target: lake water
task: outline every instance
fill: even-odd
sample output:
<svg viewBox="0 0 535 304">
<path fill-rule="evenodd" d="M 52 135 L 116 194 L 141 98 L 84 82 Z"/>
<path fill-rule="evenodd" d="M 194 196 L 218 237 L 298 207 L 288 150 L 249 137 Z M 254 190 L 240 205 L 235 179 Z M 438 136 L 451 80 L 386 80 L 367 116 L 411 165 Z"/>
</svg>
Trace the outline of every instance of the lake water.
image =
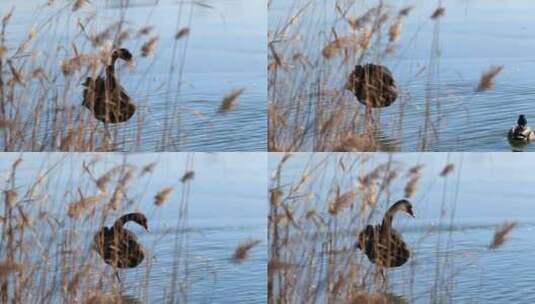
<svg viewBox="0 0 535 304">
<path fill-rule="evenodd" d="M 405 171 L 418 164 L 424 165 L 416 194 L 411 200 L 416 219 L 401 215 L 396 216 L 394 225 L 402 234 L 412 251 L 412 257 L 406 265 L 388 271 L 389 285 L 392 293 L 403 298 L 408 303 L 431 303 L 433 287 L 436 281 L 441 287 L 439 294 L 449 293 L 443 302 L 462 303 L 532 303 L 535 299 L 531 273 L 535 272 L 533 264 L 535 218 L 532 213 L 535 177 L 530 173 L 534 170 L 535 157 L 529 154 L 497 153 L 482 154 L 478 153 L 449 154 L 443 153 L 406 153 L 392 155 L 393 164 L 401 169 L 398 179 L 392 183 L 389 200 L 383 195 L 379 201 L 379 211 L 370 219 L 371 223 L 379 222 L 387 205 L 404 196 Z M 387 161 L 388 154 L 368 154 L 368 163 L 362 167 L 356 166 L 346 174 L 341 174 L 339 163 L 341 155 L 336 156 L 318 153 L 312 156 L 308 154 L 298 154 L 289 160 L 283 172 L 282 184 L 298 182 L 297 176 L 307 167 L 313 196 L 308 196 L 308 202 L 304 210 L 294 207 L 295 212 L 306 212 L 307 208 L 325 209 L 325 196 L 330 187 L 332 178 L 348 186 L 355 182 L 359 174 Z M 495 250 L 488 249 L 496 227 L 506 221 L 515 221 L 519 223 L 503 246 Z M 338 249 L 350 248 L 354 244 L 357 231 L 344 231 L 339 236 Z M 454 163 L 455 170 L 445 179 L 438 175 L 447 163 Z M 315 241 L 318 249 L 326 244 L 312 237 L 302 243 L 304 248 L 310 248 Z M 273 172 L 282 155 L 269 155 L 269 170 Z M 354 258 L 373 271 L 373 265 L 358 251 Z M 326 163 L 316 173 L 310 168 L 326 159 Z M 348 165 L 358 154 L 344 156 Z M 341 217 L 338 224 L 342 228 L 345 217 Z M 358 207 L 350 210 L 354 216 L 358 211 Z M 437 272 L 437 263 L 441 266 Z"/>
<path fill-rule="evenodd" d="M 506 136 L 507 132 L 516 121 L 518 114 L 525 114 L 529 121 L 535 121 L 535 112 L 531 104 L 534 94 L 535 81 L 530 72 L 534 69 L 535 34 L 530 30 L 534 25 L 530 13 L 535 7 L 535 2 L 527 0 L 511 1 L 460 0 L 442 1 L 445 12 L 435 30 L 433 21 L 429 18 L 440 2 L 415 0 L 411 1 L 383 1 L 393 14 L 400 8 L 410 6 L 415 7 L 402 24 L 401 36 L 395 53 L 380 61 L 391 69 L 402 91 L 401 98 L 392 106 L 381 111 L 381 133 L 380 140 L 397 142 L 397 149 L 404 151 L 417 151 L 421 149 L 421 136 L 424 126 L 426 89 L 430 88 L 432 118 L 435 130 L 426 149 L 433 151 L 511 151 Z M 328 39 L 332 39 L 330 28 L 335 22 L 334 1 L 323 1 L 309 5 L 305 13 L 296 21 L 301 41 L 309 41 L 312 47 L 304 51 L 316 58 Z M 268 17 L 270 30 L 278 28 L 291 12 L 295 13 L 306 1 L 280 1 L 274 0 Z M 496 86 L 488 92 L 475 93 L 480 77 L 491 66 L 504 66 L 503 71 L 496 77 Z M 339 67 L 336 59 L 334 64 L 322 69 L 327 75 L 343 71 L 328 85 L 339 89 L 352 67 Z M 359 2 L 354 4 L 351 16 L 359 16 L 379 2 L 372 0 Z M 440 56 L 431 58 L 432 43 L 435 36 L 438 40 Z M 377 54 L 373 52 L 365 61 L 374 61 Z M 533 151 L 533 145 L 519 149 Z M 338 20 L 337 28 L 342 29 L 343 21 Z M 345 35 L 346 31 L 339 30 L 338 35 Z M 403 109 L 402 122 L 398 118 Z"/>
<path fill-rule="evenodd" d="M 30 28 L 36 29 L 36 41 L 31 49 L 39 53 L 35 62 L 44 64 L 51 75 L 59 75 L 56 80 L 57 91 L 62 92 L 65 85 L 59 66 L 62 60 L 73 56 L 72 43 L 81 53 L 93 50 L 87 39 L 80 35 L 78 21 L 86 22 L 87 18 L 94 18 L 92 22 L 85 25 L 89 34 L 98 34 L 125 15 L 124 29 L 129 29 L 131 39 L 124 42 L 122 46 L 132 50 L 136 66 L 128 69 L 123 63 L 119 63 L 121 82 L 138 106 L 137 114 L 127 122 L 111 128 L 115 137 L 115 144 L 120 151 L 264 151 L 266 146 L 266 33 L 267 15 L 265 0 L 241 0 L 235 1 L 213 0 L 198 2 L 164 0 L 106 1 L 97 1 L 86 4 L 77 12 L 71 12 L 71 5 L 55 1 L 53 6 L 46 6 L 46 1 L 22 1 L 9 0 L 0 2 L 0 15 L 6 14 L 11 7 L 16 7 L 6 33 L 9 54 L 27 35 Z M 67 98 L 59 105 L 66 107 L 79 107 L 83 88 L 79 85 L 85 76 L 76 74 L 76 81 L 70 84 Z M 219 114 L 218 110 L 224 95 L 236 89 L 245 89 L 236 108 L 224 114 Z M 153 56 L 141 58 L 141 46 L 153 36 L 160 36 Z M 179 41 L 174 49 L 175 37 L 178 29 L 190 27 L 190 36 Z M 152 31 L 147 35 L 139 37 L 137 31 L 144 26 L 152 26 Z M 49 136 L 50 128 L 44 125 L 41 137 Z M 50 95 L 49 111 L 53 111 L 53 95 Z M 128 3 L 127 9 L 121 9 L 121 3 Z M 141 128 L 140 142 L 136 137 Z"/>
<path fill-rule="evenodd" d="M 164 153 L 160 154 L 129 154 L 125 162 L 138 168 L 133 176 L 138 176 L 142 167 L 153 162 L 157 163 L 152 174 L 134 178 L 128 189 L 127 196 L 133 203 L 123 204 L 121 209 L 111 214 L 105 224 L 110 225 L 121 214 L 133 211 L 141 211 L 148 217 L 149 233 L 135 224 L 128 224 L 128 228 L 135 232 L 147 252 L 145 260 L 135 269 L 121 270 L 120 275 L 123 282 L 122 294 L 126 297 L 146 303 L 159 303 L 170 298 L 174 258 L 178 257 L 182 268 L 177 279 L 181 286 L 187 286 L 187 301 L 191 303 L 266 303 L 266 266 L 267 262 L 266 221 L 266 156 L 260 153 L 220 154 L 208 154 Z M 72 257 L 73 267 L 89 258 L 97 282 L 101 270 L 111 273 L 111 269 L 90 249 L 90 242 L 99 225 L 99 216 L 73 221 L 67 217 L 67 204 L 79 199 L 76 188 L 80 187 L 85 196 L 93 195 L 94 186 L 81 171 L 82 162 L 88 164 L 95 159 L 100 159 L 93 168 L 95 175 L 100 175 L 125 161 L 125 154 L 79 154 L 41 153 L 37 154 L 22 154 L 22 161 L 17 172 L 16 186 L 20 194 L 48 169 L 53 168 L 43 183 L 43 191 L 47 195 L 40 204 L 34 204 L 33 212 L 45 212 L 58 219 L 59 229 L 50 241 L 51 228 L 36 219 L 37 237 L 40 241 L 36 254 L 48 251 L 40 245 L 51 243 L 49 248 L 54 248 L 61 243 L 68 229 L 73 229 L 75 240 L 70 242 L 78 245 L 79 255 Z M 194 177 L 189 189 L 187 226 L 178 226 L 180 199 L 185 190 L 179 180 L 185 171 L 188 160 L 193 162 Z M 232 263 L 231 258 L 237 246 L 247 240 L 260 240 L 260 244 L 251 249 L 249 257 L 241 263 Z M 164 206 L 156 207 L 153 203 L 155 194 L 168 185 L 176 188 Z M 6 173 L 19 154 L 5 153 L 0 161 L 0 170 Z M 184 245 L 180 255 L 175 248 L 175 233 L 180 228 L 182 233 Z M 52 257 L 46 267 L 54 270 L 59 255 L 55 256 L 55 250 L 51 249 L 48 254 Z M 0 183 L 5 184 L 8 175 L 1 175 Z M 38 266 L 44 262 L 37 256 L 34 261 Z M 92 286 L 94 282 L 85 281 L 85 287 Z M 109 286 L 103 288 L 106 293 Z"/>
</svg>

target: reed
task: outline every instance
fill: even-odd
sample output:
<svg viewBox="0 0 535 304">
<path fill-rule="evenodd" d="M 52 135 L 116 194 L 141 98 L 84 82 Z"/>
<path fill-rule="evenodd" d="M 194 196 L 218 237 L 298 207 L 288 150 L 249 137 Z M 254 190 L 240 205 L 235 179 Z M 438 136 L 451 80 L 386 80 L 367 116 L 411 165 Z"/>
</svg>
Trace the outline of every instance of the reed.
<svg viewBox="0 0 535 304">
<path fill-rule="evenodd" d="M 426 181 L 422 186 L 422 172 L 426 169 L 425 162 L 416 164 L 406 163 L 399 159 L 394 154 L 380 158 L 374 154 L 360 153 L 315 153 L 309 156 L 301 153 L 279 155 L 272 167 L 270 186 L 268 229 L 269 262 L 268 267 L 268 303 L 411 303 L 421 300 L 432 303 L 445 303 L 453 301 L 459 272 L 458 266 L 461 260 L 466 261 L 459 253 L 452 234 L 455 226 L 455 203 L 446 200 L 457 195 L 445 195 L 458 192 L 458 181 L 462 173 L 456 170 L 453 162 L 446 162 L 443 168 L 436 173 L 432 182 L 426 174 Z M 435 183 L 443 184 L 444 193 L 439 214 L 433 224 L 420 225 L 423 233 L 404 240 L 410 244 L 411 256 L 408 262 L 399 269 L 386 270 L 384 280 L 379 271 L 356 246 L 358 233 L 368 224 L 375 224 L 392 202 L 404 196 L 411 198 L 417 219 L 419 210 L 413 203 L 424 197 L 429 198 L 424 189 Z M 490 249 L 502 246 L 515 226 L 514 222 L 497 227 L 494 239 L 489 242 Z M 421 247 L 426 240 L 426 248 L 432 247 L 433 262 L 429 265 L 429 257 Z M 477 266 L 478 259 L 476 255 L 470 263 Z M 483 247 L 481 255 L 488 251 Z"/>
<path fill-rule="evenodd" d="M 249 257 L 249 253 L 251 250 L 262 242 L 261 240 L 246 240 L 237 246 L 234 253 L 232 257 L 232 260 L 236 263 L 240 263 L 247 259 Z"/>
<path fill-rule="evenodd" d="M 191 278 L 190 260 L 192 256 L 188 235 L 190 229 L 189 218 L 190 193 L 195 183 L 193 178 L 195 170 L 194 155 L 190 154 L 182 171 L 183 177 L 177 176 L 174 181 L 167 181 L 172 185 L 154 193 L 147 193 L 146 189 L 151 181 L 159 178 L 158 163 L 140 164 L 130 163 L 127 156 L 111 160 L 100 155 L 86 156 L 68 153 L 60 155 L 56 154 L 40 157 L 29 157 L 35 171 L 19 173 L 21 165 L 28 161 L 24 153 L 13 161 L 0 193 L 3 203 L 0 208 L 0 227 L 2 234 L 0 241 L 0 303 L 119 303 L 131 301 L 145 302 L 162 301 L 169 303 L 188 303 L 191 290 L 198 280 Z M 118 282 L 111 267 L 107 266 L 91 247 L 91 241 L 95 232 L 102 226 L 111 223 L 121 215 L 133 211 L 143 211 L 147 216 L 151 233 L 157 233 L 152 242 L 144 238 L 140 241 L 145 248 L 145 259 L 138 268 L 125 270 L 122 285 Z M 258 245 L 259 240 L 249 240 L 240 245 L 233 254 L 234 260 L 239 263 L 246 260 L 252 248 Z M 176 213 L 176 222 L 166 226 L 158 223 L 158 215 L 164 203 L 172 206 Z M 171 242 L 175 244 L 166 248 L 172 248 L 173 253 L 167 262 L 156 249 L 161 242 Z M 157 283 L 153 282 L 156 263 L 169 263 L 164 277 L 159 276 Z M 139 203 L 150 198 L 154 196 L 155 206 L 149 211 Z M 68 162 L 74 166 L 76 173 L 63 165 Z M 171 193 L 175 188 L 180 189 L 180 193 Z"/>
<path fill-rule="evenodd" d="M 368 123 L 364 118 L 365 108 L 347 88 L 348 77 L 356 65 L 371 63 L 385 65 L 395 70 L 404 54 L 411 53 L 413 34 L 404 32 L 403 27 L 414 8 L 393 6 L 381 0 L 373 1 L 351 1 L 343 0 L 320 2 L 302 0 L 284 1 L 269 1 L 269 6 L 274 12 L 269 21 L 268 48 L 268 149 L 275 152 L 296 151 L 340 152 L 393 151 L 404 149 L 420 151 L 432 150 L 440 141 L 449 113 L 444 113 L 439 90 L 435 84 L 440 83 L 440 24 L 446 16 L 446 8 L 439 6 L 429 13 L 429 18 L 418 26 L 434 29 L 432 38 L 429 42 L 429 56 L 426 66 L 413 76 L 396 77 L 400 92 L 396 102 L 387 108 L 374 108 L 374 119 Z M 495 78 L 502 68 L 493 67 L 483 74 L 480 84 L 474 83 L 477 92 L 492 89 Z M 414 126 L 418 131 L 404 130 L 406 112 L 416 107 L 423 109 Z M 415 100 L 408 91 L 407 84 L 420 79 L 424 82 L 424 100 Z M 416 134 L 410 145 L 404 139 L 407 132 Z M 388 111 L 388 120 L 380 118 Z"/>
<path fill-rule="evenodd" d="M 30 24 L 25 35 L 16 34 L 19 28 L 11 23 L 23 13 L 15 7 L 3 14 L 0 26 L 0 148 L 4 151 L 130 151 L 181 150 L 189 131 L 183 122 L 183 115 L 193 114 L 207 120 L 210 115 L 182 106 L 179 96 L 185 81 L 183 74 L 191 31 L 192 16 L 184 19 L 183 12 L 192 12 L 194 7 L 213 8 L 196 2 L 179 4 L 176 35 L 166 36 L 156 33 L 150 19 L 134 20 L 128 18 L 130 6 L 129 1 L 118 1 L 116 20 L 108 20 L 103 25 L 101 13 L 104 3 L 81 0 L 68 4 L 58 1 L 49 1 L 40 7 L 36 24 Z M 95 119 L 90 111 L 82 106 L 83 93 L 84 89 L 81 84 L 88 77 L 96 79 L 110 62 L 111 51 L 121 47 L 127 47 L 134 53 L 134 57 L 144 69 L 128 66 L 130 74 L 143 75 L 135 79 L 137 87 L 126 86 L 137 108 L 135 116 L 126 123 L 107 126 Z M 151 84 L 149 75 L 154 66 L 164 58 L 162 45 L 172 45 L 172 62 L 168 62 L 169 71 L 162 71 L 162 80 Z M 229 87 L 229 95 L 225 96 L 220 107 L 215 99 L 211 113 L 227 112 L 237 106 L 238 94 Z M 148 140 L 147 127 L 157 134 L 158 139 Z M 162 105 L 162 112 L 152 115 L 155 102 Z M 166 96 L 164 101 L 153 100 L 159 96 Z"/>
<path fill-rule="evenodd" d="M 504 245 L 513 229 L 517 226 L 517 222 L 506 222 L 496 228 L 493 239 L 489 246 L 490 249 L 496 249 Z"/>
</svg>

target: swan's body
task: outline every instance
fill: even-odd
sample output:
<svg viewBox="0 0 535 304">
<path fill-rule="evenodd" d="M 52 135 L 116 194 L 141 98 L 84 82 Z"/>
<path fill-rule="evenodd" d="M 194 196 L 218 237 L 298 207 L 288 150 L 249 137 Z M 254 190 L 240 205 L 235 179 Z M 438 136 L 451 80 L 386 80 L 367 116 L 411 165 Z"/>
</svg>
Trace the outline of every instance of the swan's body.
<svg viewBox="0 0 535 304">
<path fill-rule="evenodd" d="M 519 115 L 519 117 L 517 121 L 517 124 L 515 125 L 509 130 L 508 135 L 509 139 L 514 141 L 526 143 L 535 139 L 535 133 L 527 124 L 527 120 L 524 115 Z"/>
<path fill-rule="evenodd" d="M 133 268 L 139 265 L 143 260 L 145 255 L 142 245 L 138 242 L 137 238 L 133 232 L 128 230 L 123 227 L 128 221 L 134 221 L 148 230 L 147 221 L 146 217 L 140 213 L 132 213 L 121 216 L 111 228 L 104 227 L 95 234 L 94 239 L 93 247 L 98 254 L 102 257 L 106 264 L 113 266 L 115 268 Z"/>
<path fill-rule="evenodd" d="M 393 217 L 397 211 L 403 211 L 414 217 L 412 207 L 409 201 L 405 200 L 400 200 L 393 205 L 386 213 L 381 224 L 373 226 L 368 224 L 365 229 L 359 233 L 357 247 L 364 252 L 370 261 L 378 266 L 387 268 L 398 267 L 406 263 L 410 256 L 410 251 L 407 246 L 402 237 L 392 226 Z"/>
<path fill-rule="evenodd" d="M 121 86 L 115 75 L 115 62 L 120 58 L 126 61 L 132 61 L 132 56 L 128 50 L 124 49 L 120 49 L 113 52 L 111 63 L 106 69 L 106 79 L 100 76 L 95 79 L 88 77 L 82 85 L 85 87 L 84 92 L 84 99 L 82 105 L 91 110 L 94 114 L 95 118 L 105 123 L 120 123 L 128 120 L 134 115 L 136 108 L 131 99 L 126 93 L 125 89 Z"/>
<path fill-rule="evenodd" d="M 387 107 L 394 103 L 398 96 L 399 92 L 395 81 L 389 69 L 384 66 L 372 64 L 368 64 L 364 65 L 357 65 L 351 74 L 350 74 L 346 88 L 353 92 L 359 102 L 367 107 L 374 108 L 378 108 Z"/>
</svg>

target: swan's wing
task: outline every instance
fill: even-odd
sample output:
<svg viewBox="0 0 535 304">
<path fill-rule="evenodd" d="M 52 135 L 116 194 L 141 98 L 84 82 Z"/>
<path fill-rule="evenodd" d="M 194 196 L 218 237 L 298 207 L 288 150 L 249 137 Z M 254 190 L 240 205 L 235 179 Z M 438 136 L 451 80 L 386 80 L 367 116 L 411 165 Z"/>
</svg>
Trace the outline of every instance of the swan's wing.
<svg viewBox="0 0 535 304">
<path fill-rule="evenodd" d="M 377 238 L 378 236 L 378 232 L 377 228 L 371 225 L 367 225 L 359 234 L 358 239 L 358 246 L 364 253 L 368 258 L 371 262 L 376 263 L 376 252 L 377 250 L 376 245 L 378 242 Z"/>
<path fill-rule="evenodd" d="M 110 90 L 108 103 L 111 103 L 111 107 L 117 107 L 115 108 L 123 107 L 127 104 L 131 102 L 131 98 L 127 95 L 126 91 L 121 85 L 117 84 L 115 88 Z"/>
<path fill-rule="evenodd" d="M 123 239 L 130 241 L 134 241 L 137 242 L 138 240 L 137 236 L 131 231 L 127 229 L 123 229 Z"/>
<path fill-rule="evenodd" d="M 142 246 L 139 242 L 137 237 L 132 231 L 125 229 L 124 228 L 123 235 L 121 245 L 121 250 L 125 251 L 123 252 L 128 252 L 129 255 L 136 255 L 143 251 L 143 247 Z"/>
<path fill-rule="evenodd" d="M 97 99 L 102 97 L 105 91 L 105 80 L 101 77 L 100 76 L 93 80 L 93 81 L 90 85 L 85 88 L 83 93 L 84 99 L 84 103 L 89 104 L 91 98 L 93 103 L 94 102 Z"/>
<path fill-rule="evenodd" d="M 393 267 L 399 266 L 403 264 L 407 261 L 410 256 L 410 251 L 407 246 L 402 237 L 398 232 L 391 228 L 388 232 L 381 236 L 380 240 L 377 245 L 377 251 L 380 258 L 386 266 Z"/>
<path fill-rule="evenodd" d="M 134 267 L 143 261 L 144 257 L 144 251 L 143 246 L 139 243 L 137 238 L 134 233 L 124 228 L 123 234 L 124 233 L 122 240 L 122 261 L 123 267 Z"/>
</svg>

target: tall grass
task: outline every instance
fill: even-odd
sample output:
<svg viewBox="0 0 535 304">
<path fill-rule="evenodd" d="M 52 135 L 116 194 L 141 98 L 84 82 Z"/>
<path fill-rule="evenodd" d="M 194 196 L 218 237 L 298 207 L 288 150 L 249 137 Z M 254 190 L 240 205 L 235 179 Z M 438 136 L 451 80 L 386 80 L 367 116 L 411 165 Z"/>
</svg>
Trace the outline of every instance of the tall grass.
<svg viewBox="0 0 535 304">
<path fill-rule="evenodd" d="M 194 9 L 213 9 L 208 5 L 198 2 L 177 4 L 177 19 L 167 24 L 177 30 L 170 38 L 156 33 L 150 23 L 154 8 L 147 7 L 147 18 L 142 20 L 129 19 L 130 0 L 112 1 L 40 1 L 39 9 L 33 12 L 15 7 L 3 14 L 0 29 L 0 146 L 3 151 L 146 151 L 180 150 L 187 136 L 182 116 L 192 114 L 207 120 L 203 113 L 184 108 L 179 101 L 184 80 L 183 72 L 188 52 L 188 44 Z M 120 66 L 121 73 L 142 75 L 136 82 L 136 88 L 126 88 L 137 105 L 137 111 L 131 122 L 108 127 L 95 119 L 89 110 L 81 106 L 83 88 L 80 84 L 88 77 L 96 78 L 110 61 L 111 52 L 118 47 L 125 47 L 131 50 L 136 61 L 143 63 L 144 71 L 132 66 L 126 71 Z M 151 84 L 150 76 L 155 65 L 162 58 L 160 46 L 164 42 L 173 41 L 171 59 L 160 83 Z M 228 111 L 236 105 L 239 94 L 231 93 L 233 97 L 221 96 L 221 111 Z M 154 116 L 152 104 L 154 96 L 163 99 L 163 115 Z M 156 126 L 155 138 L 147 141 L 147 123 Z M 114 20 L 109 20 L 104 11 L 106 5 L 114 5 Z M 27 17 L 36 18 L 24 21 L 29 28 L 22 28 L 26 35 L 20 33 L 21 29 L 19 21 L 12 25 L 13 20 L 22 20 Z M 161 5 L 159 0 L 153 5 Z M 216 104 L 214 112 L 219 110 Z"/>
<path fill-rule="evenodd" d="M 418 300 L 430 303 L 451 303 L 457 282 L 459 257 L 455 253 L 455 243 L 453 239 L 457 194 L 461 163 L 445 163 L 444 168 L 432 183 L 442 184 L 443 192 L 438 221 L 424 229 L 417 239 L 405 239 L 411 249 L 411 257 L 401 270 L 386 271 L 384 280 L 379 271 L 356 246 L 358 233 L 368 224 L 377 225 L 385 210 L 396 200 L 406 197 L 413 201 L 417 198 L 425 197 L 421 179 L 426 163 L 403 164 L 392 155 L 379 161 L 372 154 L 334 153 L 317 153 L 310 156 L 298 153 L 281 155 L 278 165 L 273 169 L 270 190 L 270 211 L 268 224 L 269 250 L 268 281 L 268 303 L 411 303 Z M 501 247 L 515 224 L 506 224 L 498 228 L 489 248 Z M 420 247 L 426 240 L 436 242 L 432 247 L 434 265 L 422 265 L 430 260 L 419 261 Z M 424 281 L 420 272 L 428 272 Z M 418 204 L 413 207 L 418 218 Z M 478 263 L 476 259 L 469 263 Z"/>
<path fill-rule="evenodd" d="M 24 153 L 14 160 L 2 186 L 3 203 L 0 209 L 2 235 L 0 241 L 0 302 L 5 303 L 120 303 L 136 300 L 144 302 L 188 303 L 191 290 L 197 281 L 191 277 L 191 257 L 199 254 L 193 254 L 189 238 L 189 211 L 191 189 L 195 183 L 194 175 L 195 167 L 194 153 L 188 156 L 182 172 L 176 172 L 176 180 L 166 180 L 167 185 L 155 193 L 148 192 L 147 188 L 151 181 L 159 178 L 157 163 L 133 164 L 125 156 L 122 161 L 109 162 L 97 154 L 93 157 L 70 154 L 37 157 L 33 156 L 26 160 Z M 137 269 L 121 270 L 122 284 L 118 282 L 111 267 L 104 262 L 91 247 L 93 236 L 103 225 L 110 226 L 121 214 L 138 210 L 148 216 L 149 232 L 140 232 L 140 241 L 145 249 L 145 259 Z M 171 226 L 159 223 L 159 209 L 172 204 L 176 220 Z M 244 249 L 238 243 L 236 261 L 247 260 L 247 251 L 258 243 L 254 242 Z M 153 200 L 154 207 L 148 210 L 146 205 L 139 202 Z M 161 248 L 168 248 L 169 256 L 162 256 Z M 203 276 L 203 280 L 209 280 L 212 274 L 207 271 Z M 29 161 L 31 165 L 21 169 L 21 165 Z M 233 253 L 229 251 L 227 259 L 231 260 Z M 171 191 L 180 192 L 171 196 Z"/>
<path fill-rule="evenodd" d="M 415 137 L 408 149 L 425 151 L 430 150 L 438 143 L 447 118 L 443 111 L 440 91 L 436 84 L 440 82 L 440 29 L 441 19 L 447 17 L 446 9 L 437 1 L 436 10 L 428 12 L 428 19 L 418 26 L 414 33 L 405 33 L 403 29 L 414 8 L 410 6 L 396 7 L 385 1 L 357 1 L 353 0 L 319 1 L 294 0 L 289 2 L 273 0 L 269 2 L 271 13 L 269 22 L 268 69 L 269 120 L 268 125 L 268 145 L 270 151 L 396 151 L 402 149 L 405 117 L 407 112 L 415 107 L 414 100 L 407 88 L 414 78 L 424 77 L 422 115 L 414 126 Z M 384 64 L 392 70 L 401 92 L 396 102 L 387 109 L 374 109 L 374 121 L 366 123 L 363 117 L 365 109 L 345 87 L 348 77 L 356 65 L 367 63 Z M 413 52 L 411 42 L 423 27 L 432 28 L 432 39 L 429 43 L 429 57 L 425 66 L 414 75 L 400 77 L 396 67 L 405 54 Z M 393 113 L 386 122 L 380 119 L 384 110 Z M 482 84 L 476 88 L 489 88 L 492 81 L 485 82 L 482 78 Z M 496 70 L 487 77 L 494 78 L 500 70 Z"/>
<path fill-rule="evenodd" d="M 0 197 L 3 202 L 0 206 L 0 303 L 188 303 L 198 300 L 198 286 L 210 286 L 211 282 L 231 271 L 228 267 L 222 270 L 217 263 L 246 263 L 250 253 L 262 240 L 245 240 L 216 258 L 204 261 L 206 253 L 198 250 L 199 243 L 192 241 L 192 233 L 197 233 L 190 223 L 191 194 L 198 183 L 194 177 L 200 165 L 194 153 L 186 154 L 183 165 L 167 167 L 156 158 L 134 162 L 126 155 L 79 154 L 75 153 L 25 154 L 5 153 L 0 166 L 8 169 L 0 177 Z M 137 234 L 139 241 L 145 250 L 145 258 L 135 269 L 119 269 L 122 284 L 117 280 L 112 267 L 106 264 L 93 248 L 93 236 L 104 226 L 111 226 L 118 217 L 129 212 L 141 212 L 147 216 L 149 232 L 130 222 L 127 228 Z M 205 290 L 203 298 L 224 299 L 225 295 L 218 294 Z"/>
</svg>

